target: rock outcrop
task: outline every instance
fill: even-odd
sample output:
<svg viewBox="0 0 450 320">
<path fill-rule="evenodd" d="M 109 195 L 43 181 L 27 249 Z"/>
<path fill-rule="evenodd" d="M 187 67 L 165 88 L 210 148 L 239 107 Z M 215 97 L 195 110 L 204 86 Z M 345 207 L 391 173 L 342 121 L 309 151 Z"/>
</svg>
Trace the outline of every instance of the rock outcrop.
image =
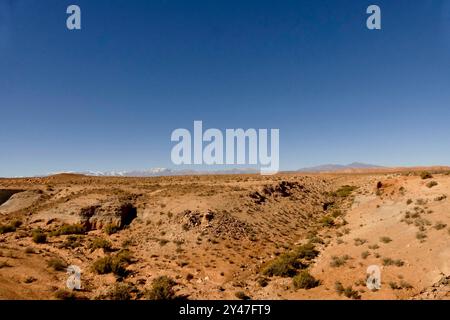
<svg viewBox="0 0 450 320">
<path fill-rule="evenodd" d="M 100 229 L 107 225 L 111 225 L 118 228 L 122 228 L 125 226 L 130 224 L 137 216 L 137 210 L 131 203 L 122 203 L 118 201 L 112 201 L 103 204 L 85 207 L 80 210 L 80 223 L 84 224 L 89 229 Z"/>
</svg>

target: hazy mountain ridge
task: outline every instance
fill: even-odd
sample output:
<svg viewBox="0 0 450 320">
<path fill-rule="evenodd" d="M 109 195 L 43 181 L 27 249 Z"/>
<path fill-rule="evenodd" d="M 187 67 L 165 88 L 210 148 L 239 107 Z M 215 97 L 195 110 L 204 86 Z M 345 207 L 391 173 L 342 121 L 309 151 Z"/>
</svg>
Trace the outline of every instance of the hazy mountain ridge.
<svg viewBox="0 0 450 320">
<path fill-rule="evenodd" d="M 74 171 L 54 172 L 44 175 L 39 176 L 46 176 L 64 173 L 79 174 L 90 176 L 103 177 L 150 177 L 171 176 L 194 175 L 246 174 L 251 174 L 258 173 L 259 169 L 245 168 L 240 168 L 217 170 L 194 170 L 182 169 L 178 170 L 169 168 L 157 167 L 158 168 L 153 168 L 141 170 L 105 171 Z M 355 169 L 368 169 L 385 168 L 381 166 L 356 162 L 347 165 L 331 164 L 327 164 L 310 167 L 307 167 L 296 170 L 296 172 L 331 172 Z"/>
<path fill-rule="evenodd" d="M 367 164 L 358 162 L 354 162 L 347 165 L 331 164 L 327 164 L 316 166 L 302 168 L 296 171 L 300 172 L 322 172 L 339 171 L 353 169 L 366 169 L 385 168 L 382 166 Z"/>
</svg>

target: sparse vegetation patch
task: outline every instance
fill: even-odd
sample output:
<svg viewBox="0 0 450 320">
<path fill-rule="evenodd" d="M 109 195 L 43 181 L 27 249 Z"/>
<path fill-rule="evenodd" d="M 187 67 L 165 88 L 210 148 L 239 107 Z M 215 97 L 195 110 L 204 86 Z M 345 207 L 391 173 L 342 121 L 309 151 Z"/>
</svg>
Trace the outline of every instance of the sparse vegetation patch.
<svg viewBox="0 0 450 320">
<path fill-rule="evenodd" d="M 296 289 L 310 289 L 316 287 L 320 284 L 320 281 L 316 280 L 307 270 L 303 270 L 293 278 L 293 284 Z"/>
<path fill-rule="evenodd" d="M 177 283 L 171 278 L 167 276 L 160 276 L 152 281 L 152 285 L 150 289 L 146 291 L 144 295 L 146 299 L 151 300 L 171 300 L 175 298 L 175 292 L 173 288 Z"/>
</svg>

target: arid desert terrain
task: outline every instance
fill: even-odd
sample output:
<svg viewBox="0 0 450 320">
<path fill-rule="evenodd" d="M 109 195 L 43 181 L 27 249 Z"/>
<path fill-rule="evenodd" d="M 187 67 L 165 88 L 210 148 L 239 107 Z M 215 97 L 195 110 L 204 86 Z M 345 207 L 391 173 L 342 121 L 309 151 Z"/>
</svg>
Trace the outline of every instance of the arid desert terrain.
<svg viewBox="0 0 450 320">
<path fill-rule="evenodd" d="M 408 169 L 309 174 L 305 173 L 288 173 L 271 176 L 249 175 L 211 175 L 140 178 L 92 177 L 80 175 L 63 174 L 40 178 L 0 179 L 0 299 L 310 299 L 450 299 L 450 168 L 418 168 Z M 381 273 L 381 289 L 371 290 L 366 287 L 366 269 L 371 265 L 379 266 Z M 81 290 L 68 290 L 66 282 L 70 275 L 66 272 L 69 264 L 81 268 Z"/>
</svg>

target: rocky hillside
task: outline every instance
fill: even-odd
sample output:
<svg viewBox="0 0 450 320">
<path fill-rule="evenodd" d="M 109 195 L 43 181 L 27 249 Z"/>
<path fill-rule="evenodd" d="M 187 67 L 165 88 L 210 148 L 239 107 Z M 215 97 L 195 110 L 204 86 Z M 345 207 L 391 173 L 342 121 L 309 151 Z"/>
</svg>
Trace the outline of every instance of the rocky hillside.
<svg viewBox="0 0 450 320">
<path fill-rule="evenodd" d="M 312 175 L 290 174 L 272 176 L 234 175 L 136 178 L 114 177 L 93 177 L 69 174 L 29 179 L 0 179 L 0 297 L 6 299 L 165 299 L 177 297 L 192 299 L 260 299 L 385 298 L 389 299 L 423 297 L 436 285 L 444 291 L 437 298 L 448 298 L 448 283 L 440 282 L 439 276 L 449 276 L 450 218 L 447 212 L 450 177 L 442 174 L 423 179 L 417 174 L 323 174 Z M 370 263 L 382 267 L 382 288 L 375 293 L 365 289 L 365 270 Z M 81 268 L 81 290 L 67 290 L 67 270 L 69 264 Z M 413 277 L 419 270 L 428 270 L 420 277 Z"/>
</svg>

